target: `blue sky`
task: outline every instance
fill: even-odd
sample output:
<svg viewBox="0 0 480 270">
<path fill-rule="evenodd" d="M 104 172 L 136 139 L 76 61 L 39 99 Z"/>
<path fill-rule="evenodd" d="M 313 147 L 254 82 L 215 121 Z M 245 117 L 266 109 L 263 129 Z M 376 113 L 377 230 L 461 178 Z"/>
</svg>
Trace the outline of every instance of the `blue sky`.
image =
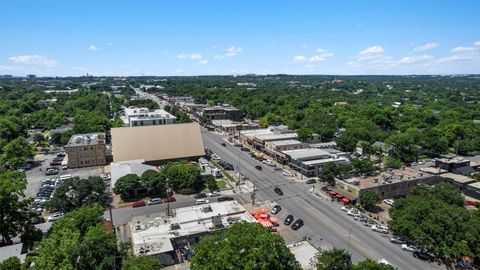
<svg viewBox="0 0 480 270">
<path fill-rule="evenodd" d="M 283 73 L 296 74 L 445 74 L 480 73 L 480 0 L 337 0 L 333 1 L 275 0 L 175 0 L 170 1 L 134 0 L 0 0 L 0 74 L 23 75 L 33 73 L 38 75 L 77 76 L 89 73 L 93 75 L 173 75 L 240 74 L 250 73 L 265 74 Z"/>
</svg>

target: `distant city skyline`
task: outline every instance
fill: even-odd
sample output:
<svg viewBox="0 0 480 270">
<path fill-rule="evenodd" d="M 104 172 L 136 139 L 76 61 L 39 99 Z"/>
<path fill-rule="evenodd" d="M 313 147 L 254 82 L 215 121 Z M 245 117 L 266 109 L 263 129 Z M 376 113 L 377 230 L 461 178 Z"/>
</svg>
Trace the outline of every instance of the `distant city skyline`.
<svg viewBox="0 0 480 270">
<path fill-rule="evenodd" d="M 2 27 L 0 42 L 0 74 L 50 76 L 79 76 L 89 74 L 95 76 L 184 75 L 275 74 L 327 74 L 352 75 L 389 74 L 393 75 L 416 74 L 465 74 L 480 73 L 480 20 L 478 16 L 480 2 L 472 0 L 411 0 L 399 1 L 366 0 L 314 1 L 310 0 L 264 1 L 181 0 L 175 1 L 132 0 L 76 1 L 44 0 L 2 0 L 0 7 L 3 11 L 0 20 Z"/>
</svg>

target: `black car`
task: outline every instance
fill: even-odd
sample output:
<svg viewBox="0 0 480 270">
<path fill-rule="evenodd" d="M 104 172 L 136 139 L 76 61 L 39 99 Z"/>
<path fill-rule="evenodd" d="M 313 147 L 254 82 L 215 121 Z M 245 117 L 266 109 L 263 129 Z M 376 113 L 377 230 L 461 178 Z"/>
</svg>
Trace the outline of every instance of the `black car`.
<svg viewBox="0 0 480 270">
<path fill-rule="evenodd" d="M 249 152 L 251 150 L 247 149 L 249 148 L 243 147 L 242 146 L 241 151 Z"/>
<path fill-rule="evenodd" d="M 291 226 L 291 227 L 293 230 L 297 230 L 303 226 L 304 224 L 303 220 L 301 219 L 299 219 L 295 221 Z"/>
<path fill-rule="evenodd" d="M 306 184 L 315 184 L 316 183 L 316 179 L 312 178 L 306 180 Z"/>
<path fill-rule="evenodd" d="M 254 167 L 258 170 L 262 170 L 262 166 L 258 165 L 257 165 Z"/>
<path fill-rule="evenodd" d="M 289 215 L 285 218 L 284 223 L 286 225 L 290 225 L 294 220 L 293 214 L 292 216 L 291 214 Z"/>
<path fill-rule="evenodd" d="M 226 147 L 226 143 L 221 143 L 222 146 Z"/>
<path fill-rule="evenodd" d="M 234 198 L 229 196 L 222 196 L 224 197 L 219 197 L 217 200 L 217 202 L 227 201 L 231 201 L 235 199 Z"/>
<path fill-rule="evenodd" d="M 200 198 L 206 198 L 207 197 L 205 193 L 196 193 L 198 194 L 194 194 L 193 197 L 197 199 Z"/>
<path fill-rule="evenodd" d="M 283 191 L 279 188 L 278 187 L 274 188 L 274 192 L 278 194 L 279 195 L 283 195 Z"/>
<path fill-rule="evenodd" d="M 414 257 L 425 261 L 432 262 L 434 261 L 434 257 L 426 253 L 422 252 L 415 251 L 414 253 L 413 251 L 413 255 Z"/>
</svg>

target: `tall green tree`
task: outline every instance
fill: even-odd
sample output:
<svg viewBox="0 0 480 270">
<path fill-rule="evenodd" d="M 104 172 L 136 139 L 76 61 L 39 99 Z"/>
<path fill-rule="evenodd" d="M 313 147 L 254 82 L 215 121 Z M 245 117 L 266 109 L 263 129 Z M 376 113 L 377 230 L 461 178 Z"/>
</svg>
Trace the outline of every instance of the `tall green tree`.
<svg viewBox="0 0 480 270">
<path fill-rule="evenodd" d="M 123 258 L 122 265 L 122 270 L 156 270 L 161 269 L 161 265 L 159 260 L 151 256 L 131 256 L 124 259 Z"/>
<path fill-rule="evenodd" d="M 271 233 L 271 231 L 256 224 L 246 223 L 236 223 L 226 230 L 220 231 L 213 235 L 201 238 L 199 243 L 193 247 L 195 254 L 192 259 L 190 266 L 192 270 L 203 269 L 279 269 L 301 269 L 293 254 L 289 250 L 286 246 L 283 239 L 280 235 Z"/>
<path fill-rule="evenodd" d="M 29 143 L 24 137 L 19 137 L 6 144 L 3 148 L 3 152 L 2 163 L 9 167 L 13 169 L 17 168 L 22 165 L 23 165 L 29 160 L 33 158 L 35 153 L 35 149 L 33 145 Z"/>
<path fill-rule="evenodd" d="M 360 194 L 359 199 L 361 206 L 368 210 L 372 210 L 376 205 L 376 204 L 380 202 L 380 198 L 377 193 L 371 190 L 363 190 Z"/>
<path fill-rule="evenodd" d="M 319 176 L 320 181 L 324 182 L 331 186 L 334 186 L 335 184 L 335 177 L 338 173 L 338 169 L 335 163 L 327 163 L 320 173 Z"/>
<path fill-rule="evenodd" d="M 126 175 L 121 177 L 116 181 L 115 186 L 115 193 L 121 195 L 122 199 L 133 197 L 135 194 L 136 189 L 140 188 L 142 187 L 140 179 L 136 174 L 128 174 Z"/>
<path fill-rule="evenodd" d="M 351 270 L 352 268 L 351 255 L 342 249 L 334 248 L 331 250 L 322 251 L 317 257 L 316 264 L 316 270 Z"/>
<path fill-rule="evenodd" d="M 110 200 L 109 196 L 105 191 L 106 187 L 103 181 L 100 177 L 89 177 L 86 179 L 80 179 L 79 176 L 71 179 L 67 179 L 62 186 L 59 187 L 55 190 L 53 198 L 46 204 L 47 209 L 52 210 L 67 212 L 85 205 L 89 205 L 98 204 L 104 207 L 108 207 Z"/>
<path fill-rule="evenodd" d="M 352 270 L 394 270 L 396 269 L 392 266 L 387 264 L 382 263 L 378 263 L 374 261 L 367 259 L 363 261 L 357 263 L 352 266 Z"/>
<path fill-rule="evenodd" d="M 140 180 L 142 186 L 147 189 L 148 192 L 153 195 L 160 194 L 164 192 L 165 191 L 166 183 L 165 175 L 154 170 L 151 169 L 146 171 L 141 175 Z"/>
<path fill-rule="evenodd" d="M 34 216 L 29 207 L 32 200 L 30 199 L 26 199 L 24 192 L 27 183 L 25 174 L 15 171 L 0 169 L 0 234 L 8 245 L 12 243 L 12 238 L 24 232 L 26 227 L 30 224 Z"/>
<path fill-rule="evenodd" d="M 0 270 L 21 270 L 21 267 L 22 265 L 18 257 L 11 257 L 1 262 L 0 263 Z"/>
<path fill-rule="evenodd" d="M 186 162 L 179 162 L 177 163 L 170 163 L 165 165 L 160 171 L 164 176 L 170 188 L 172 188 L 175 190 L 179 190 L 193 188 L 200 180 L 200 169 L 195 165 L 190 164 Z"/>
</svg>

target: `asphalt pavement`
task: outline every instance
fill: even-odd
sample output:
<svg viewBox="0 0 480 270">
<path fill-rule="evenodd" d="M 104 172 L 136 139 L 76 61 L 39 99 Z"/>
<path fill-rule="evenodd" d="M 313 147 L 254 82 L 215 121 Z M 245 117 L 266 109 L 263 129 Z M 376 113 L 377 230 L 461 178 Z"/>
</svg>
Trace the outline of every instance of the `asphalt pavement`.
<svg viewBox="0 0 480 270">
<path fill-rule="evenodd" d="M 230 144 L 225 147 L 220 144 L 227 141 L 223 136 L 210 132 L 202 128 L 202 133 L 205 146 L 209 148 L 224 160 L 238 166 L 238 170 L 256 184 L 256 202 L 270 201 L 282 205 L 282 210 L 279 214 L 280 219 L 289 214 L 294 215 L 295 219 L 300 218 L 304 220 L 305 225 L 296 232 L 299 241 L 305 237 L 311 238 L 314 246 L 333 246 L 346 249 L 351 253 L 353 261 L 358 261 L 367 258 L 374 260 L 385 259 L 399 269 L 411 270 L 416 269 L 447 269 L 435 263 L 427 263 L 413 257 L 411 253 L 401 250 L 400 246 L 389 242 L 389 235 L 376 233 L 372 231 L 341 211 L 341 205 L 313 194 L 309 190 L 314 185 L 308 185 L 303 182 L 293 181 L 284 176 L 281 171 L 275 171 L 272 167 L 262 164 L 262 170 L 257 170 L 254 165 L 261 165 L 261 162 L 251 158 L 248 152 L 244 152 Z M 273 190 L 274 186 L 282 189 L 284 195 L 278 195 Z M 244 201 L 250 201 L 251 193 L 241 195 Z"/>
</svg>

